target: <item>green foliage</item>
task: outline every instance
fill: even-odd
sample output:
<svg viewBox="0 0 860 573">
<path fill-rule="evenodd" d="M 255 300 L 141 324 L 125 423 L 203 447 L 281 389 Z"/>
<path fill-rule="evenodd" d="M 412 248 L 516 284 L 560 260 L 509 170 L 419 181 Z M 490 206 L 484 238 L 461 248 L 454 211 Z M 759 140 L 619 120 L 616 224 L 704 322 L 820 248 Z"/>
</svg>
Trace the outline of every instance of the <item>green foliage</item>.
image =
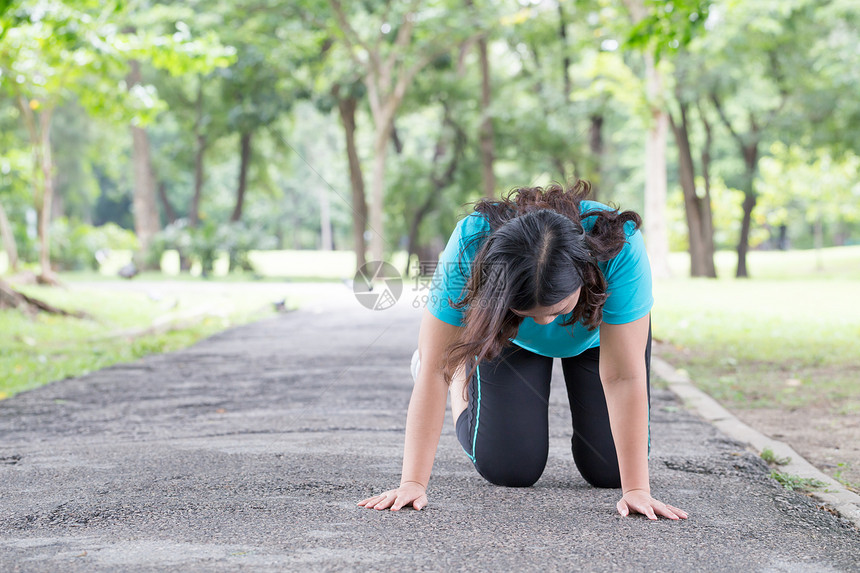
<svg viewBox="0 0 860 573">
<path fill-rule="evenodd" d="M 771 477 L 786 489 L 792 491 L 798 491 L 806 493 L 822 489 L 828 485 L 820 480 L 812 478 L 804 478 L 791 474 L 782 473 L 776 470 L 771 470 Z"/>
<path fill-rule="evenodd" d="M 585 177 L 596 183 L 600 199 L 641 211 L 644 170 L 640 156 L 650 117 L 637 50 L 657 54 L 667 84 L 661 98 L 677 115 L 676 96 L 690 105 L 692 146 L 698 174 L 704 132 L 699 118 L 709 119 L 713 132 L 711 176 L 717 243 L 722 249 L 736 246 L 743 193 L 752 191 L 760 201 L 753 214 L 752 247 L 773 247 L 780 226 L 786 224 L 792 246 L 811 246 L 816 228 L 824 245 L 858 241 L 857 191 L 852 176 L 860 150 L 858 15 L 851 1 L 773 0 L 660 1 L 582 0 L 524 2 L 421 0 L 412 43 L 405 49 L 395 47 L 407 3 L 340 3 L 357 34 L 350 45 L 329 0 L 197 0 L 165 3 L 80 0 L 28 0 L 0 5 L 0 195 L 25 261 L 37 255 L 26 220 L 28 204 L 39 207 L 33 189 L 43 175 L 34 168 L 34 143 L 23 120 L 53 113 L 50 138 L 59 213 L 70 219 L 131 226 L 132 172 L 128 123 L 147 127 L 154 172 L 176 217 L 188 217 L 195 180 L 195 151 L 203 158 L 201 211 L 212 225 L 226 225 L 235 204 L 239 165 L 239 134 L 253 134 L 243 219 L 283 247 L 316 248 L 320 239 L 320 188 L 328 189 L 336 248 L 351 246 L 352 200 L 337 99 L 356 96 L 358 152 L 367 184 L 371 178 L 373 120 L 365 80 L 370 49 L 407 67 L 428 60 L 408 87 L 395 122 L 401 153 L 389 152 L 385 206 L 389 245 L 401 244 L 417 209 L 431 195 L 432 211 L 421 225 L 418 242 L 425 246 L 445 241 L 462 204 L 480 196 L 479 132 L 485 117 L 493 120 L 498 193 L 516 186 Z M 670 146 L 670 229 L 674 249 L 686 248 L 686 225 Z M 452 124 L 466 141 L 457 154 L 456 173 L 442 189 L 433 184 L 435 145 L 442 142 L 444 160 L 453 158 Z M 476 38 L 488 39 L 493 104 L 482 110 Z M 212 245 L 229 250 L 230 239 L 200 230 L 191 257 L 209 259 Z M 750 175 L 739 151 L 739 142 L 757 140 L 761 160 Z M 129 60 L 140 62 L 142 82 L 128 86 Z M 601 125 L 602 148 L 596 152 L 591 138 L 594 125 Z M 737 138 L 720 119 L 711 97 L 716 96 Z M 635 26 L 627 9 L 634 3 L 644 10 Z M 444 109 L 451 124 L 441 129 Z M 185 252 L 192 253 L 189 230 Z"/>
<path fill-rule="evenodd" d="M 123 117 L 127 111 L 123 93 L 117 90 L 117 79 L 124 60 L 121 47 L 123 36 L 117 29 L 114 21 L 119 3 L 32 0 L 19 2 L 0 23 L 4 28 L 5 36 L 0 47 L 0 77 L 8 78 L 3 83 L 5 90 L 17 98 L 23 98 L 36 113 L 48 113 L 63 102 L 78 101 L 88 112 L 109 116 Z"/>
<path fill-rule="evenodd" d="M 786 465 L 791 461 L 791 457 L 778 457 L 771 448 L 766 448 L 762 450 L 760 455 L 763 460 L 767 463 L 773 465 Z"/>
<path fill-rule="evenodd" d="M 837 469 L 832 476 L 839 482 L 856 493 L 860 491 L 860 483 L 855 483 L 850 481 L 843 476 L 844 472 L 851 470 L 851 463 L 843 463 L 841 462 L 837 464 Z"/>
<path fill-rule="evenodd" d="M 642 0 L 645 16 L 629 30 L 626 44 L 634 48 L 651 50 L 658 61 L 666 54 L 672 54 L 689 45 L 697 33 L 700 33 L 708 18 L 711 0 L 673 0 L 669 2 L 662 0 Z"/>
<path fill-rule="evenodd" d="M 834 235 L 848 236 L 850 229 L 857 229 L 860 222 L 860 183 L 857 179 L 857 174 L 860 170 L 860 157 L 849 152 L 835 158 L 826 148 L 813 151 L 794 145 L 789 147 L 782 143 L 774 143 L 771 147 L 771 156 L 762 159 L 759 189 L 761 200 L 759 211 L 762 222 L 771 226 L 790 225 L 792 229 L 792 237 L 802 235 L 809 226 L 818 223 L 834 229 Z"/>
<path fill-rule="evenodd" d="M 196 228 L 190 227 L 184 218 L 166 227 L 155 239 L 150 254 L 151 262 L 158 263 L 166 250 L 173 249 L 200 264 L 203 276 L 207 277 L 212 276 L 215 263 L 221 253 L 227 253 L 230 265 L 230 271 L 255 271 L 248 255 L 251 251 L 271 249 L 275 247 L 273 238 L 257 227 L 253 227 L 240 222 L 228 224 L 219 224 L 208 219 Z"/>
<path fill-rule="evenodd" d="M 52 251 L 52 259 L 61 270 L 82 270 L 86 269 L 99 270 L 99 257 L 112 250 L 126 250 L 133 251 L 137 249 L 137 239 L 134 233 L 120 227 L 114 223 L 110 223 L 97 227 L 87 224 L 72 221 L 63 217 L 53 220 L 51 230 L 53 240 L 51 245 Z"/>
<path fill-rule="evenodd" d="M 283 300 L 283 289 L 277 284 L 268 285 L 254 284 L 254 296 L 248 296 L 248 285 L 221 283 L 217 291 L 195 289 L 192 283 L 175 283 L 158 286 L 158 277 L 147 277 L 155 283 L 149 292 L 160 293 L 161 297 L 127 291 L 110 281 L 95 287 L 81 287 L 70 280 L 68 289 L 55 289 L 47 287 L 20 287 L 22 291 L 62 308 L 83 310 L 94 318 L 87 320 L 43 314 L 31 317 L 14 310 L 0 312 L 0 369 L 4 374 L 0 379 L 0 399 L 67 377 L 77 376 L 121 362 L 130 362 L 150 354 L 178 350 L 233 325 L 245 323 L 269 315 L 272 307 L 266 301 Z M 180 317 L 199 317 L 194 324 L 166 332 L 145 332 L 154 325 L 175 324 Z M 218 309 L 218 317 L 202 311 L 207 309 Z"/>
<path fill-rule="evenodd" d="M 254 272 L 255 270 L 249 256 L 250 252 L 256 250 L 266 250 L 275 248 L 275 242 L 274 238 L 258 227 L 248 225 L 241 222 L 235 222 L 225 226 L 220 226 L 221 238 L 220 248 L 228 253 L 229 271 L 243 271 Z"/>
<path fill-rule="evenodd" d="M 154 237 L 148 255 L 149 259 L 146 262 L 148 266 L 157 267 L 166 251 L 172 249 L 184 254 L 190 251 L 192 244 L 192 235 L 186 219 L 182 218 L 166 226 L 159 234 Z"/>
</svg>

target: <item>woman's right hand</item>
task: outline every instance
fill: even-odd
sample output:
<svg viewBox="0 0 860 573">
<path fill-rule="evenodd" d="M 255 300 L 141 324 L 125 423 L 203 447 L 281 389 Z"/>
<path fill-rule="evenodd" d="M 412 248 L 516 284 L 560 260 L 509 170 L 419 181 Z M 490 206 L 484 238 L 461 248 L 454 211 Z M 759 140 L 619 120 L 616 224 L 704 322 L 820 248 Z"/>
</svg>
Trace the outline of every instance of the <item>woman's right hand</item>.
<svg viewBox="0 0 860 573">
<path fill-rule="evenodd" d="M 422 485 L 416 482 L 404 482 L 399 488 L 387 491 L 381 494 L 360 501 L 357 505 L 362 507 L 382 510 L 390 508 L 393 511 L 398 511 L 403 507 L 411 504 L 415 510 L 421 510 L 427 505 L 428 499 L 426 495 L 426 488 Z"/>
</svg>

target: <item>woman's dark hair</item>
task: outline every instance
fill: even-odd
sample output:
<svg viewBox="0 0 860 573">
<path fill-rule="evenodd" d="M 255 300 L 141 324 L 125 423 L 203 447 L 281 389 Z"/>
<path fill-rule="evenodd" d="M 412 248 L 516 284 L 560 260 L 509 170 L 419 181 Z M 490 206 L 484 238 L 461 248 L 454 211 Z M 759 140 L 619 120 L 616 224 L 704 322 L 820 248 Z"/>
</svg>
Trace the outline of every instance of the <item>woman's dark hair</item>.
<svg viewBox="0 0 860 573">
<path fill-rule="evenodd" d="M 454 308 L 466 308 L 464 329 L 458 339 L 446 349 L 444 374 L 449 384 L 457 368 L 465 364 L 468 381 L 480 360 L 494 359 L 516 334 L 524 318 L 513 313 L 510 309 L 529 310 L 539 306 L 554 306 L 582 286 L 578 302 L 565 326 L 581 321 L 590 330 L 596 329 L 602 319 L 603 304 L 607 298 L 606 281 L 596 262 L 612 259 L 621 251 L 626 241 L 625 223 L 632 221 L 639 227 L 642 219 L 634 212 L 602 209 L 580 212 L 580 203 L 590 194 L 591 186 L 587 181 L 579 180 L 568 190 L 559 185 L 514 189 L 501 199 L 482 199 L 473 204 L 474 210 L 483 215 L 489 223 L 491 234 L 477 236 L 474 240 L 485 240 L 474 256 L 463 299 L 451 303 Z M 586 233 L 581 223 L 584 217 L 596 217 L 592 229 Z"/>
</svg>

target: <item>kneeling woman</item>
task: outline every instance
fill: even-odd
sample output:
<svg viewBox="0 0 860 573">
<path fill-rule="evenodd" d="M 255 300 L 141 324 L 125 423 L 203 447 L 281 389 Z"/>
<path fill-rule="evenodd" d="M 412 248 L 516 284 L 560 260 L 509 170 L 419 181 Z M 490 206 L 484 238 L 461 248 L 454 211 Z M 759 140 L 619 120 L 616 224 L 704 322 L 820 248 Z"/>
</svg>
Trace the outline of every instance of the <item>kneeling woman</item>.
<svg viewBox="0 0 860 573">
<path fill-rule="evenodd" d="M 410 504 L 417 510 L 427 505 L 426 490 L 441 432 L 449 389 L 458 440 L 482 477 L 497 485 L 519 487 L 532 486 L 543 472 L 548 456 L 548 402 L 553 359 L 561 358 L 573 421 L 572 455 L 580 472 L 594 487 L 621 488 L 623 495 L 616 507 L 622 516 L 636 511 L 649 517 L 686 518 L 686 512 L 652 498 L 649 485 L 649 391 L 651 271 L 639 230 L 640 217 L 632 211 L 621 212 L 587 199 L 589 184 L 580 181 L 570 191 L 558 187 L 517 189 L 501 200 L 483 199 L 476 204 L 474 212 L 459 222 L 439 261 L 420 329 L 418 350 L 420 363 L 408 412 L 401 486 L 358 503 L 362 507 L 397 510 Z"/>
</svg>

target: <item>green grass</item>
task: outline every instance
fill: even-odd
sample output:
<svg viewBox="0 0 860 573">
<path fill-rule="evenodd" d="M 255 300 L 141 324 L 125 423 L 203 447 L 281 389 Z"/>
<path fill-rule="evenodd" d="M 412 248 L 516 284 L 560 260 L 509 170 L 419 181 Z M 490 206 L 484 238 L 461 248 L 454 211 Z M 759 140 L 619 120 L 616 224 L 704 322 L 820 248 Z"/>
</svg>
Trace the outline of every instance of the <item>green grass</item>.
<svg viewBox="0 0 860 573">
<path fill-rule="evenodd" d="M 771 465 L 785 465 L 791 462 L 791 457 L 778 457 L 771 448 L 766 448 L 762 450 L 760 455 L 763 460 L 767 463 Z"/>
<path fill-rule="evenodd" d="M 831 406 L 836 414 L 860 414 L 860 352 L 856 349 L 860 335 L 860 305 L 857 301 L 860 290 L 860 247 L 824 249 L 825 270 L 820 273 L 810 270 L 815 264 L 810 252 L 756 253 L 759 269 L 768 269 L 769 278 L 708 280 L 677 278 L 655 282 L 654 337 L 667 343 L 664 356 L 678 366 L 684 367 L 704 390 L 731 407 L 771 407 L 792 408 L 810 405 Z"/>
<path fill-rule="evenodd" d="M 844 472 L 851 470 L 851 464 L 847 463 L 838 463 L 837 466 L 838 469 L 833 473 L 833 477 L 848 489 L 856 493 L 860 493 L 860 482 L 851 482 L 843 476 Z"/>
<path fill-rule="evenodd" d="M 786 489 L 793 491 L 798 491 L 807 493 L 823 489 L 827 484 L 813 478 L 803 478 L 792 474 L 782 473 L 775 470 L 771 470 L 771 477 L 779 483 Z"/>
<path fill-rule="evenodd" d="M 76 376 L 120 362 L 132 361 L 146 355 L 170 351 L 186 347 L 225 328 L 271 315 L 274 311 L 271 302 L 284 298 L 282 287 L 276 284 L 254 285 L 253 296 L 247 296 L 247 285 L 236 283 L 205 283 L 201 289 L 190 283 L 174 289 L 166 282 L 160 295 L 156 292 L 146 293 L 114 288 L 110 283 L 79 287 L 71 280 L 68 288 L 28 287 L 19 290 L 65 309 L 81 310 L 91 315 L 91 319 L 78 319 L 41 313 L 33 317 L 14 310 L 0 311 L 0 398 L 71 376 Z M 139 331 L 146 329 L 158 320 L 169 322 L 173 319 L 186 323 L 186 327 L 168 332 L 140 335 Z M 289 300 L 290 307 L 297 301 Z"/>
<path fill-rule="evenodd" d="M 855 346 L 860 337 L 860 246 L 825 249 L 821 251 L 751 252 L 748 260 L 753 279 L 721 278 L 717 280 L 683 278 L 688 259 L 685 253 L 673 253 L 670 262 L 677 278 L 655 282 L 654 337 L 665 342 L 663 355 L 677 366 L 688 369 L 695 383 L 731 408 L 766 407 L 794 408 L 812 404 L 831 406 L 835 414 L 856 415 L 860 412 L 860 355 Z M 97 320 L 66 319 L 41 315 L 33 319 L 12 311 L 0 313 L 0 391 L 8 394 L 151 353 L 178 349 L 230 325 L 253 319 L 266 303 L 280 298 L 277 275 L 292 274 L 291 281 L 305 280 L 307 274 L 332 280 L 347 273 L 350 255 L 328 253 L 318 259 L 313 252 L 266 253 L 266 278 L 254 283 L 255 288 L 269 290 L 265 301 L 241 295 L 250 276 L 232 276 L 206 282 L 192 277 L 144 273 L 133 281 L 169 284 L 218 284 L 233 294 L 216 293 L 209 289 L 176 297 L 179 312 L 205 305 L 220 307 L 223 317 L 209 318 L 195 326 L 178 332 L 128 339 L 93 340 L 107 333 L 149 325 L 157 317 L 165 314 L 173 299 L 158 302 L 141 293 L 119 292 L 110 286 L 117 279 L 93 272 L 63 274 L 72 290 L 31 288 L 26 291 L 59 305 L 89 311 Z M 733 276 L 734 253 L 718 253 L 717 263 L 721 277 Z M 308 260 L 318 260 L 318 266 L 308 267 Z M 400 253 L 398 268 L 406 261 Z M 820 259 L 824 270 L 815 270 Z"/>
<path fill-rule="evenodd" d="M 823 249 L 819 252 L 814 250 L 773 251 L 753 251 L 748 253 L 747 261 L 750 274 L 754 279 L 768 279 L 789 280 L 812 277 L 820 279 L 837 278 L 851 280 L 860 280 L 860 245 Z M 724 278 L 735 277 L 737 257 L 734 251 L 720 251 L 715 254 L 715 263 L 718 275 Z M 670 253 L 670 266 L 675 276 L 689 276 L 689 255 L 685 252 Z"/>
</svg>

